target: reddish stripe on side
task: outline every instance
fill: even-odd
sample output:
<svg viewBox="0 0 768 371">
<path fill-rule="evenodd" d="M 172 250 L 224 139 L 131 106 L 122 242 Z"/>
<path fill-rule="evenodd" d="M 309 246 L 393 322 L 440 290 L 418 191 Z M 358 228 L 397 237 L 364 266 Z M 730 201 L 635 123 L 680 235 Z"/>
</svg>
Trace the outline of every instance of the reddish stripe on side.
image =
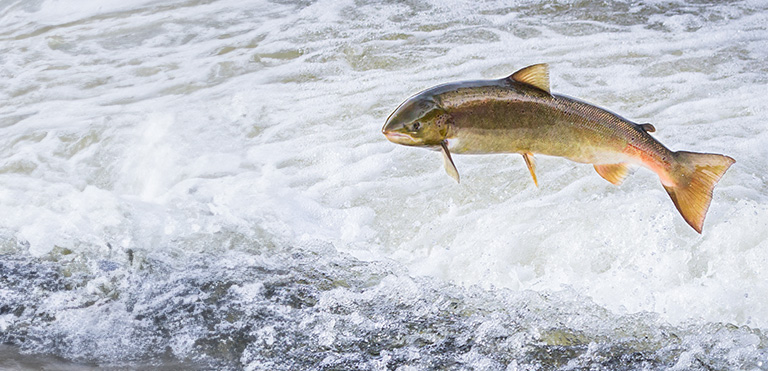
<svg viewBox="0 0 768 371">
<path fill-rule="evenodd" d="M 670 186 L 674 186 L 676 183 L 674 179 L 670 176 L 671 162 L 672 158 L 661 158 L 656 154 L 632 143 L 628 143 L 623 152 L 632 157 L 639 159 L 643 166 L 649 169 L 658 175 L 663 185 Z"/>
</svg>

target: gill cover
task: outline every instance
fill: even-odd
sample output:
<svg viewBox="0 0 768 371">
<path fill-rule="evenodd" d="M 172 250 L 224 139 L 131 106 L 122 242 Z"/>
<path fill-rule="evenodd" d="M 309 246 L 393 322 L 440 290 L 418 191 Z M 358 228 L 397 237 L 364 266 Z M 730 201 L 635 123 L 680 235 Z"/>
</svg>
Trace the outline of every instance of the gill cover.
<svg viewBox="0 0 768 371">
<path fill-rule="evenodd" d="M 445 138 L 447 131 L 448 115 L 435 101 L 431 96 L 421 93 L 407 100 L 396 109 L 389 117 L 382 130 L 389 140 L 404 145 L 438 146 Z"/>
</svg>

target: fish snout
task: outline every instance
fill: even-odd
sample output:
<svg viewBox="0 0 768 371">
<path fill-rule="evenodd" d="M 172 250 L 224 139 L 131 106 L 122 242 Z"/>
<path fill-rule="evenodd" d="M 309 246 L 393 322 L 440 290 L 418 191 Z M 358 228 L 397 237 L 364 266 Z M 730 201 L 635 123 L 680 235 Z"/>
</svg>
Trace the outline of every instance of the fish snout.
<svg viewBox="0 0 768 371">
<path fill-rule="evenodd" d="M 403 124 L 392 120 L 391 117 L 387 121 L 387 122 L 382 129 L 382 134 L 384 134 L 389 141 L 395 143 L 403 145 L 414 145 L 418 144 L 416 140 L 411 136 L 405 133 L 405 128 Z"/>
<path fill-rule="evenodd" d="M 415 140 L 410 136 L 396 131 L 390 131 L 386 130 L 382 130 L 383 133 L 389 141 L 395 143 L 405 145 L 415 145 L 419 143 Z"/>
</svg>

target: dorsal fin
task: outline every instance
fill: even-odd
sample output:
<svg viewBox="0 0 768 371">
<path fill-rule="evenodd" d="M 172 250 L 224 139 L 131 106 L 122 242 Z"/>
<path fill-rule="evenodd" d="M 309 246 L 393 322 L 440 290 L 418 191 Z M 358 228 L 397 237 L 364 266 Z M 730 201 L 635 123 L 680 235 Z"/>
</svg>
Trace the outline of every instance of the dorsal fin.
<svg viewBox="0 0 768 371">
<path fill-rule="evenodd" d="M 644 123 L 639 125 L 643 130 L 650 133 L 651 132 L 655 132 L 656 129 L 655 128 L 652 124 L 648 123 Z"/>
<path fill-rule="evenodd" d="M 508 77 L 509 79 L 532 86 L 550 93 L 550 87 L 548 65 L 544 63 L 529 66 L 519 70 Z"/>
</svg>

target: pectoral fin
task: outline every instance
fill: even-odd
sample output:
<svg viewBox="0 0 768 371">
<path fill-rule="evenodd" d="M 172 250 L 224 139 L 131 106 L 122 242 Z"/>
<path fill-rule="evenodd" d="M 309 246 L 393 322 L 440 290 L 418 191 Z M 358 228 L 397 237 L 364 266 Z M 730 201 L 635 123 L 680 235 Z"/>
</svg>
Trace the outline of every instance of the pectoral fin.
<svg viewBox="0 0 768 371">
<path fill-rule="evenodd" d="M 452 159 L 446 143 L 444 140 L 441 144 L 441 150 L 443 157 L 443 163 L 447 174 L 453 178 L 459 183 L 460 181 L 459 174 L 457 169 Z"/>
<path fill-rule="evenodd" d="M 538 187 L 537 177 L 535 173 L 536 165 L 535 160 L 533 156 L 533 153 L 527 152 L 529 153 L 522 153 L 522 155 L 528 168 L 533 179 L 535 185 Z"/>
<path fill-rule="evenodd" d="M 620 163 L 618 164 L 612 164 L 594 165 L 595 168 L 599 175 L 610 182 L 615 185 L 620 185 L 629 173 L 627 165 L 628 164 Z"/>
</svg>

